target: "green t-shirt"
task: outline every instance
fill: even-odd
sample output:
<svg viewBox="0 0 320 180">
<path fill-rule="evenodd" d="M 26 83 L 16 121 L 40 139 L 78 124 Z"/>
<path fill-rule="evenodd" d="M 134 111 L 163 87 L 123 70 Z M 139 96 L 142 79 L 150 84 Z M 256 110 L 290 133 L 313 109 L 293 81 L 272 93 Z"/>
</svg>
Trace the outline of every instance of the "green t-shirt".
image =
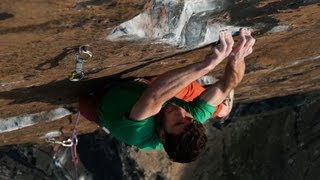
<svg viewBox="0 0 320 180">
<path fill-rule="evenodd" d="M 108 129 L 114 137 L 130 145 L 133 145 L 141 149 L 150 150 L 154 149 L 158 150 L 162 148 L 162 144 L 156 130 L 156 121 L 154 116 L 139 121 L 131 120 L 129 116 L 131 110 L 142 94 L 148 85 L 136 82 L 126 82 L 111 88 L 102 98 L 101 103 L 98 109 L 98 113 L 101 125 Z M 164 104 L 173 103 L 183 108 L 193 116 L 196 121 L 203 123 L 211 117 L 216 108 L 208 104 L 204 101 L 198 98 L 197 98 L 191 102 L 186 102 L 177 98 L 173 98 Z"/>
</svg>

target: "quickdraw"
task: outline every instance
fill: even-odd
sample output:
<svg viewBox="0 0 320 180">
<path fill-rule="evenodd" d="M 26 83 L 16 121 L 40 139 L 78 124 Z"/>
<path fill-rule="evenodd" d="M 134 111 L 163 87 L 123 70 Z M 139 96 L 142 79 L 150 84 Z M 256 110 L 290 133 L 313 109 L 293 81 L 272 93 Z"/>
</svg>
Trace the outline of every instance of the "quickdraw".
<svg viewBox="0 0 320 180">
<path fill-rule="evenodd" d="M 93 56 L 92 52 L 88 50 L 89 45 L 82 45 L 84 46 L 80 46 L 77 51 L 74 51 L 74 55 L 75 69 L 69 76 L 69 80 L 72 81 L 80 81 L 84 76 L 83 68 L 83 64 Z"/>
<path fill-rule="evenodd" d="M 78 180 L 78 170 L 79 158 L 77 152 L 77 146 L 78 142 L 77 133 L 77 128 L 80 118 L 80 110 L 77 115 L 77 118 L 75 122 L 72 130 L 71 137 L 68 139 L 64 141 L 59 141 L 54 139 L 56 138 L 45 138 L 46 142 L 54 144 L 59 144 L 65 147 L 70 147 L 72 160 L 74 166 L 75 172 L 75 179 Z"/>
<path fill-rule="evenodd" d="M 65 147 L 69 147 L 73 146 L 74 142 L 73 143 L 71 139 L 70 139 L 63 141 L 59 141 L 54 139 L 56 138 L 49 138 L 45 139 L 47 143 L 58 144 L 59 144 Z"/>
</svg>

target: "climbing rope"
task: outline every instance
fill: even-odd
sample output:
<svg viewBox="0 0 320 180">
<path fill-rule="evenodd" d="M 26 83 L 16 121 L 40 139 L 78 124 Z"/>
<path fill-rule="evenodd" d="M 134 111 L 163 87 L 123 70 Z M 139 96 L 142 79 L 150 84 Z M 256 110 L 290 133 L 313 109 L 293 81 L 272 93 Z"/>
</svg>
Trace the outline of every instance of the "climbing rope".
<svg viewBox="0 0 320 180">
<path fill-rule="evenodd" d="M 71 151 L 72 161 L 74 165 L 75 173 L 75 179 L 78 180 L 78 170 L 79 158 L 77 152 L 77 146 L 78 142 L 77 133 L 77 127 L 79 122 L 80 116 L 80 110 L 77 115 L 76 121 L 75 121 L 72 132 L 71 139 L 73 143 L 73 145 L 71 147 Z"/>
<path fill-rule="evenodd" d="M 70 138 L 64 141 L 59 141 L 54 139 L 56 138 L 49 138 L 45 139 L 46 141 L 46 142 L 54 144 L 59 144 L 63 146 L 64 147 L 70 147 L 72 160 L 74 166 L 75 176 L 75 180 L 78 180 L 79 178 L 78 172 L 79 158 L 77 151 L 78 138 L 77 137 L 77 128 L 80 118 L 80 110 L 77 115 L 76 121 L 74 123 L 72 131 L 71 136 Z"/>
</svg>

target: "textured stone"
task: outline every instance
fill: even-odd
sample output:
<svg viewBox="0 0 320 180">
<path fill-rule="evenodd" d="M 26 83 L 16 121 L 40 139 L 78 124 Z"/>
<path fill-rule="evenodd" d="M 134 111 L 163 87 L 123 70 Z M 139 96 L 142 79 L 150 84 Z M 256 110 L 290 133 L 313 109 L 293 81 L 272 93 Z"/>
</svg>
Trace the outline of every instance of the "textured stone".
<svg viewBox="0 0 320 180">
<path fill-rule="evenodd" d="M 217 40 L 216 36 L 208 41 L 202 41 L 207 38 L 204 34 L 206 28 L 210 25 L 217 22 L 235 27 L 248 26 L 254 28 L 257 41 L 253 54 L 247 58 L 246 76 L 241 84 L 236 90 L 235 97 L 237 102 L 251 102 L 262 99 L 312 91 L 320 91 L 319 70 L 320 66 L 319 5 L 317 0 L 303 1 L 276 0 L 268 1 L 198 1 L 202 2 L 221 3 L 221 8 L 214 12 L 212 6 L 195 12 L 188 19 L 181 34 L 177 33 L 173 34 L 181 21 L 181 15 L 185 6 L 185 1 L 191 7 L 189 0 L 181 1 L 146 1 L 141 0 L 127 1 L 104 1 L 86 0 L 82 1 L 62 0 L 51 2 L 40 0 L 13 1 L 3 0 L 1 6 L 1 11 L 14 16 L 0 20 L 0 118 L 4 119 L 38 113 L 64 107 L 76 106 L 78 96 L 87 93 L 104 85 L 110 80 L 158 75 L 166 71 L 200 61 L 210 52 L 211 46 L 206 44 Z M 105 38 L 122 24 L 136 18 L 142 13 L 147 13 L 153 24 L 166 29 L 165 33 L 161 34 L 160 38 L 167 39 L 180 36 L 188 40 L 176 41 L 175 46 L 161 43 L 157 37 L 149 36 L 144 39 L 132 39 L 128 41 L 109 41 Z M 42 136 L 51 131 L 62 131 L 61 140 L 69 138 L 75 115 L 52 122 L 46 123 L 42 121 L 33 126 L 10 132 L 0 134 L 0 145 L 17 144 L 31 142 L 43 143 Z M 74 69 L 72 54 L 74 48 L 88 43 L 94 55 L 92 59 L 84 64 L 85 78 L 79 82 L 71 82 L 66 78 Z M 97 126 L 86 121 L 82 117 L 78 129 L 79 134 L 96 131 Z M 270 33 L 271 29 L 280 25 L 287 25 L 291 27 L 283 32 Z M 222 75 L 224 63 L 209 74 L 217 78 Z M 301 147 L 305 147 L 308 141 L 299 136 Z M 249 130 L 251 124 L 246 124 L 242 129 Z M 265 109 L 271 105 L 264 104 Z M 209 12 L 202 16 L 201 12 Z M 301 119 L 295 124 L 300 125 Z M 202 35 L 195 38 L 195 34 Z M 289 137 L 293 136 L 288 131 Z M 236 135 L 236 131 L 230 133 Z"/>
<path fill-rule="evenodd" d="M 79 136 L 78 152 L 80 156 L 81 163 L 79 169 L 81 176 L 87 179 L 194 179 L 270 179 L 297 180 L 301 179 L 310 180 L 317 179 L 320 175 L 318 169 L 320 161 L 319 144 L 320 127 L 319 123 L 320 93 L 297 95 L 268 99 L 260 102 L 236 104 L 229 124 L 220 130 L 213 127 L 211 122 L 207 123 L 209 139 L 206 151 L 197 161 L 189 164 L 182 164 L 171 162 L 164 151 L 143 151 L 126 145 L 100 131 L 90 134 Z M 69 150 L 62 147 L 56 152 L 48 145 L 15 145 L 0 148 L 0 179 L 25 179 L 40 176 L 44 179 L 63 179 L 67 177 L 72 177 L 73 173 L 70 156 Z M 52 165 L 54 155 L 63 162 L 61 168 Z"/>
</svg>

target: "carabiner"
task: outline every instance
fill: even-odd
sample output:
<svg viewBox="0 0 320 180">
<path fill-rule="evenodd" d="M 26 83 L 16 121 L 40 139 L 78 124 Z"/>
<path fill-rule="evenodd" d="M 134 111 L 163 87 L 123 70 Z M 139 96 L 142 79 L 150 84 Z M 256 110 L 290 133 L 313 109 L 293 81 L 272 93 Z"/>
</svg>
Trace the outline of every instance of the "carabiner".
<svg viewBox="0 0 320 180">
<path fill-rule="evenodd" d="M 79 49 L 78 54 L 78 58 L 83 61 L 86 61 L 92 57 L 92 52 L 88 50 L 89 45 L 82 45 L 84 46 L 80 46 Z"/>
<path fill-rule="evenodd" d="M 73 143 L 71 139 L 67 139 L 69 140 L 62 141 L 61 145 L 65 147 L 69 147 L 73 146 Z"/>
<path fill-rule="evenodd" d="M 92 57 L 92 52 L 88 50 L 89 45 L 82 45 L 84 46 L 80 46 L 77 51 L 74 51 L 74 55 L 75 69 L 69 76 L 69 80 L 72 81 L 80 81 L 84 76 L 83 68 L 84 62 L 85 62 Z"/>
<path fill-rule="evenodd" d="M 73 71 L 69 76 L 69 80 L 74 82 L 79 81 L 82 79 L 83 79 L 84 75 L 84 72 L 80 71 L 82 72 L 78 73 L 75 71 Z"/>
<path fill-rule="evenodd" d="M 71 139 L 70 139 L 63 141 L 58 141 L 54 139 L 56 138 L 49 138 L 45 139 L 46 141 L 46 142 L 54 144 L 59 144 L 65 147 L 69 147 L 73 146 L 73 143 Z"/>
<path fill-rule="evenodd" d="M 78 144 L 78 140 L 77 136 L 74 136 L 73 139 L 72 143 L 74 144 L 72 145 L 77 145 Z"/>
</svg>

